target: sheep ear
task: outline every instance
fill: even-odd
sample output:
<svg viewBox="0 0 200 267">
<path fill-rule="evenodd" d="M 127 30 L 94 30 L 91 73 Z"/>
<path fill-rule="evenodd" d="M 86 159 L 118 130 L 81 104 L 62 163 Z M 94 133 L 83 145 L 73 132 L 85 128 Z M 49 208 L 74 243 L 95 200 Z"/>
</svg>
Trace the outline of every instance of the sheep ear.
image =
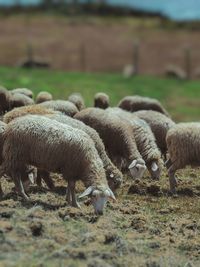
<svg viewBox="0 0 200 267">
<path fill-rule="evenodd" d="M 130 164 L 128 168 L 130 169 L 135 167 L 137 162 L 137 160 L 133 160 L 131 164 Z"/>
<path fill-rule="evenodd" d="M 29 173 L 28 176 L 28 178 L 32 185 L 33 183 L 34 185 L 34 177 L 33 173 Z"/>
<path fill-rule="evenodd" d="M 93 187 L 91 186 L 87 188 L 78 198 L 82 198 L 87 196 L 91 194 L 93 190 Z"/>
<path fill-rule="evenodd" d="M 152 171 L 154 171 L 154 172 L 158 170 L 158 166 L 154 161 L 151 166 Z"/>
<path fill-rule="evenodd" d="M 115 203 L 117 201 L 114 195 L 114 194 L 110 188 L 108 190 L 108 197 L 114 201 Z"/>
</svg>

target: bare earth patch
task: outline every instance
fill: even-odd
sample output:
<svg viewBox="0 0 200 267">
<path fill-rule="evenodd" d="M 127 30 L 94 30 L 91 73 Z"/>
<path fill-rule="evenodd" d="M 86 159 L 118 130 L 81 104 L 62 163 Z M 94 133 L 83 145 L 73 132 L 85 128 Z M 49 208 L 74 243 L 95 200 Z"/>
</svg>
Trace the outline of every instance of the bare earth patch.
<svg viewBox="0 0 200 267">
<path fill-rule="evenodd" d="M 161 266 L 199 266 L 200 262 L 200 201 L 199 170 L 187 169 L 179 173 L 179 182 L 178 197 L 174 198 L 168 195 L 168 181 L 165 174 L 159 182 L 153 183 L 148 176 L 141 181 L 132 181 L 128 177 L 118 195 L 118 203 L 108 203 L 104 216 L 96 217 L 93 213 L 91 206 L 87 205 L 87 201 L 81 203 L 82 210 L 68 207 L 65 201 L 65 182 L 55 174 L 54 179 L 57 186 L 56 192 L 51 192 L 44 186 L 41 190 L 35 186 L 30 189 L 31 202 L 24 202 L 11 191 L 13 184 L 10 180 L 2 179 L 5 196 L 0 202 L 0 266 L 85 266 L 89 267 L 114 266 L 140 266 L 154 267 Z M 78 194 L 81 189 L 81 185 L 77 187 Z"/>
</svg>

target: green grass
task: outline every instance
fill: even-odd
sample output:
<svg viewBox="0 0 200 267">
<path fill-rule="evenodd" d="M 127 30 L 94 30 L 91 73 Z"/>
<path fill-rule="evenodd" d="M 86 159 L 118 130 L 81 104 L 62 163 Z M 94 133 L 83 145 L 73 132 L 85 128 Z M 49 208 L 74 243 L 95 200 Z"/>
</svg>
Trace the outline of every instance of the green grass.
<svg viewBox="0 0 200 267">
<path fill-rule="evenodd" d="M 121 74 L 83 73 L 73 73 L 61 71 L 47 70 L 27 70 L 16 68 L 10 68 L 0 67 L 0 84 L 9 89 L 20 87 L 26 87 L 32 89 L 36 95 L 39 91 L 44 90 L 51 92 L 55 98 L 67 99 L 68 95 L 73 92 L 81 92 L 84 97 L 87 106 L 92 106 L 94 94 L 97 92 L 102 91 L 106 92 L 110 97 L 111 101 L 111 105 L 116 105 L 122 97 L 129 95 L 140 94 L 138 95 L 153 97 L 159 99 L 172 115 L 173 118 L 179 121 L 199 120 L 200 116 L 200 81 L 181 81 L 170 79 L 146 76 L 139 76 L 128 79 L 125 79 Z"/>
</svg>

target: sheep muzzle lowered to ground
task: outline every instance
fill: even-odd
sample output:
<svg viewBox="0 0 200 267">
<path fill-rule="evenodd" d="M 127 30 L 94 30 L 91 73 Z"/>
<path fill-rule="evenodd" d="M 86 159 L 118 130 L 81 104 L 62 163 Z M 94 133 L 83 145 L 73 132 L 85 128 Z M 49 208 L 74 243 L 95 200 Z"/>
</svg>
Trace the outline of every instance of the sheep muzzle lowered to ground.
<svg viewBox="0 0 200 267">
<path fill-rule="evenodd" d="M 160 176 L 161 170 L 158 165 L 154 160 L 151 165 L 151 171 L 150 169 L 151 177 L 155 180 L 159 180 Z"/>
<path fill-rule="evenodd" d="M 128 168 L 129 168 L 130 171 L 133 178 L 136 179 L 136 178 L 140 179 L 143 175 L 146 169 L 145 162 L 140 159 L 141 160 L 133 160 L 131 164 L 130 164 Z"/>
<path fill-rule="evenodd" d="M 99 215 L 103 215 L 103 209 L 108 199 L 113 199 L 111 200 L 116 201 L 116 199 L 113 193 L 110 188 L 106 187 L 107 188 L 98 187 L 98 188 L 91 186 L 90 186 L 78 197 L 80 198 L 84 198 L 82 197 L 90 196 L 91 198 L 91 202 L 94 208 L 95 212 L 95 214 Z"/>
</svg>

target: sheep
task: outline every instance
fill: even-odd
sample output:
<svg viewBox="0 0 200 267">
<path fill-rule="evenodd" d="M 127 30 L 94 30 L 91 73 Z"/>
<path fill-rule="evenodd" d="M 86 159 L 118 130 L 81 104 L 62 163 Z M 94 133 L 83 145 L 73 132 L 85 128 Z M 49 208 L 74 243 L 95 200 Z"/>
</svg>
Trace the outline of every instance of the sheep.
<svg viewBox="0 0 200 267">
<path fill-rule="evenodd" d="M 93 141 L 105 168 L 107 180 L 110 188 L 114 191 L 118 188 L 119 188 L 123 180 L 123 175 L 111 161 L 107 155 L 105 149 L 104 145 L 101 139 L 96 131 L 92 128 L 79 121 L 69 117 L 61 114 L 51 114 L 49 115 L 45 115 L 49 118 L 68 125 L 74 128 L 79 129 L 83 131 L 88 134 Z"/>
<path fill-rule="evenodd" d="M 24 95 L 30 98 L 33 98 L 33 93 L 30 89 L 24 88 L 18 88 L 11 90 L 11 92 L 12 94 L 19 93 Z"/>
<path fill-rule="evenodd" d="M 79 111 L 85 108 L 85 105 L 84 100 L 81 94 L 79 93 L 73 93 L 69 96 L 68 97 L 68 101 L 72 102 L 78 109 Z"/>
<path fill-rule="evenodd" d="M 95 94 L 94 99 L 94 107 L 101 108 L 101 109 L 105 109 L 109 107 L 109 96 L 106 94 L 102 92 L 98 92 L 100 93 Z"/>
<path fill-rule="evenodd" d="M 200 152 L 200 122 L 192 122 L 190 123 L 178 123 L 168 131 L 166 138 L 167 146 L 169 154 L 169 158 L 166 163 L 166 166 L 168 170 L 170 190 L 173 194 L 176 193 L 176 188 L 177 184 L 175 176 L 175 172 L 180 169 L 182 169 L 187 165 L 196 166 L 200 166 L 199 154 Z"/>
<path fill-rule="evenodd" d="M 164 114 L 169 117 L 169 115 L 168 113 L 157 99 L 135 95 L 136 96 L 127 96 L 122 99 L 118 104 L 118 107 L 128 111 L 133 112 L 140 110 L 154 110 Z"/>
<path fill-rule="evenodd" d="M 29 198 L 25 193 L 21 179 L 25 172 L 27 165 L 31 165 L 49 172 L 56 172 L 61 173 L 64 179 L 68 182 L 67 193 L 67 201 L 71 206 L 79 207 L 75 194 L 75 186 L 77 180 L 81 180 L 87 188 L 79 197 L 91 196 L 91 200 L 96 214 L 102 214 L 104 205 L 109 197 L 115 200 L 114 194 L 108 186 L 104 169 L 103 164 L 91 139 L 87 134 L 82 131 L 52 120 L 42 116 L 34 115 L 28 115 L 16 119 L 7 125 L 4 135 L 3 158 L 3 162 L 0 173 L 10 173 L 12 178 L 21 195 L 28 200 Z"/>
<path fill-rule="evenodd" d="M 50 100 L 52 101 L 48 101 L 38 104 L 39 105 L 48 108 L 58 111 L 59 111 L 71 117 L 73 117 L 78 111 L 77 107 L 71 102 L 70 101 L 60 100 Z"/>
<path fill-rule="evenodd" d="M 116 158 L 119 159 L 125 159 L 127 165 L 131 173 L 133 178 L 141 178 L 146 168 L 145 164 L 138 150 L 134 139 L 132 136 L 131 127 L 127 124 L 120 120 L 117 116 L 107 113 L 103 110 L 98 108 L 88 108 L 81 111 L 74 116 L 74 118 L 82 121 L 86 124 L 95 129 L 99 134 L 103 141 L 107 151 L 110 157 L 113 162 Z M 119 166 L 120 168 L 119 163 L 115 163 Z"/>
<path fill-rule="evenodd" d="M 9 91 L 5 88 L 1 86 L 0 87 L 0 115 L 2 115 L 7 111 L 11 108 L 10 107 L 9 105 L 10 103 L 10 99 L 11 95 Z"/>
<path fill-rule="evenodd" d="M 33 114 L 40 115 L 57 114 L 59 114 L 59 112 L 49 109 L 39 105 L 30 105 L 28 106 L 24 106 L 16 108 L 6 113 L 3 117 L 3 122 L 8 124 L 10 122 L 16 118 L 29 114 L 35 115 Z"/>
<path fill-rule="evenodd" d="M 7 123 L 11 122 L 12 120 L 25 115 L 30 114 L 44 115 L 51 119 L 57 120 L 57 121 L 82 130 L 88 134 L 93 140 L 96 148 L 103 162 L 106 171 L 106 175 L 109 185 L 112 190 L 116 190 L 122 183 L 123 177 L 121 173 L 112 163 L 106 153 L 104 145 L 97 132 L 93 129 L 86 125 L 80 121 L 76 120 L 57 112 L 46 109 L 37 105 L 30 106 L 22 107 L 14 109 L 6 114 L 3 119 Z M 43 178 L 50 189 L 54 188 L 53 182 L 51 180 L 48 173 L 46 173 L 42 170 L 38 171 L 37 183 L 40 187 L 41 183 L 41 178 Z"/>
<path fill-rule="evenodd" d="M 145 162 L 150 174 L 152 178 L 158 180 L 160 177 L 163 166 L 163 161 L 161 157 L 161 153 L 156 143 L 155 138 L 148 124 L 144 121 L 136 117 L 135 117 L 130 113 L 119 108 L 110 108 L 105 111 L 118 116 L 119 116 L 122 121 L 129 123 L 132 129 L 132 133 L 136 141 L 137 146 L 139 151 Z"/>
<path fill-rule="evenodd" d="M 23 94 L 19 93 L 16 93 L 12 95 L 10 99 L 10 109 L 12 109 L 16 107 L 18 107 L 30 105 L 34 104 L 34 101 L 29 97 Z"/>
<path fill-rule="evenodd" d="M 3 135 L 5 131 L 6 125 L 6 124 L 1 121 L 0 122 L 0 165 L 2 162 L 2 157 L 3 143 Z M 1 182 L 0 185 L 0 197 L 2 197 L 3 193 L 2 187 L 1 186 Z"/>
<path fill-rule="evenodd" d="M 1 121 L 0 122 L 0 163 L 1 165 L 3 160 L 2 155 L 4 140 L 4 134 L 7 124 Z M 28 187 L 30 182 L 33 183 L 33 179 L 34 179 L 36 175 L 35 176 L 35 171 L 36 171 L 33 167 L 29 166 L 26 171 L 25 177 L 23 177 L 24 179 L 24 181 L 26 185 L 26 187 Z M 2 191 L 1 182 L 0 185 L 0 198 L 2 198 L 3 194 L 3 189 Z"/>
<path fill-rule="evenodd" d="M 152 132 L 153 132 L 156 139 L 156 142 L 161 152 L 165 159 L 166 159 L 167 148 L 166 139 L 167 131 L 175 125 L 175 122 L 171 119 L 163 114 L 159 113 L 160 112 L 150 110 L 146 111 L 147 110 L 142 110 L 140 111 L 134 112 L 133 115 L 138 117 L 141 119 L 146 121 L 151 128 Z"/>
<path fill-rule="evenodd" d="M 42 103 L 46 101 L 50 101 L 53 100 L 53 97 L 51 93 L 44 91 L 40 91 L 42 92 L 39 92 L 36 98 L 36 104 Z"/>
</svg>

